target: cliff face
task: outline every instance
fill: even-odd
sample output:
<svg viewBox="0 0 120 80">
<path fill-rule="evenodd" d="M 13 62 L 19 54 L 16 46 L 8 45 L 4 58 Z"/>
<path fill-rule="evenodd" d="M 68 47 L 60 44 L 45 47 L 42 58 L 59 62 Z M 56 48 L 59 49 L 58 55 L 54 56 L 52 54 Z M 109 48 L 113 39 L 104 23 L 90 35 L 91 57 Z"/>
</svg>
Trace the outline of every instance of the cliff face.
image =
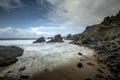
<svg viewBox="0 0 120 80">
<path fill-rule="evenodd" d="M 120 67 L 119 69 L 120 65 L 120 11 L 117 15 L 109 17 L 106 17 L 100 24 L 96 25 L 88 26 L 84 32 L 79 35 L 77 33 L 77 36 L 72 36 L 74 37 L 73 41 L 72 43 L 79 45 L 83 45 L 94 49 L 95 51 L 96 49 L 97 55 L 97 61 L 102 63 L 106 65 L 114 76 L 113 77 L 112 76 L 110 80 L 120 80 Z M 74 40 L 75 38 L 79 38 L 76 40 Z M 102 79 L 100 78 L 100 80 L 104 80 Z M 99 80 L 99 77 L 98 78 Z"/>
<path fill-rule="evenodd" d="M 117 15 L 109 17 L 106 17 L 103 21 L 103 22 L 97 25 L 88 26 L 84 32 L 80 35 L 76 36 L 78 37 L 74 36 L 72 37 L 74 37 L 73 41 L 73 43 L 80 44 L 94 44 L 100 41 L 108 41 L 118 38 L 120 38 L 120 11 Z M 75 40 L 74 39 L 77 38 L 77 41 Z"/>
</svg>

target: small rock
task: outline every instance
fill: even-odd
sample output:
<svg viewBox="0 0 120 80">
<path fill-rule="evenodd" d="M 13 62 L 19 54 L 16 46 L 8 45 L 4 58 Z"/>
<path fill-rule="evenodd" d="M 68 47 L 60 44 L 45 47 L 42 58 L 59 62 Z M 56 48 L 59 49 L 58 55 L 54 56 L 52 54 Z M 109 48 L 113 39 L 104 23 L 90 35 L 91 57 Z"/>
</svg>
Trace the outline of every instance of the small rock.
<svg viewBox="0 0 120 80">
<path fill-rule="evenodd" d="M 78 63 L 77 66 L 79 68 L 81 68 L 83 66 L 82 63 Z"/>
<path fill-rule="evenodd" d="M 93 80 L 91 79 L 83 79 L 86 80 Z"/>
<path fill-rule="evenodd" d="M 83 59 L 80 59 L 80 61 L 83 61 Z"/>
<path fill-rule="evenodd" d="M 26 67 L 24 67 L 26 66 L 22 67 L 18 70 L 20 71 L 24 71 Z"/>
<path fill-rule="evenodd" d="M 79 52 L 78 55 L 82 55 L 83 54 Z"/>
<path fill-rule="evenodd" d="M 103 74 L 104 73 L 101 69 L 97 69 L 98 72 Z"/>
<path fill-rule="evenodd" d="M 11 73 L 13 71 L 9 71 L 6 73 Z"/>
<path fill-rule="evenodd" d="M 21 75 L 20 78 L 23 79 L 28 79 L 30 77 L 27 75 Z"/>
<path fill-rule="evenodd" d="M 87 65 L 92 66 L 96 66 L 92 63 L 87 63 Z"/>
<path fill-rule="evenodd" d="M 44 71 L 48 71 L 48 69 L 44 69 Z"/>
</svg>

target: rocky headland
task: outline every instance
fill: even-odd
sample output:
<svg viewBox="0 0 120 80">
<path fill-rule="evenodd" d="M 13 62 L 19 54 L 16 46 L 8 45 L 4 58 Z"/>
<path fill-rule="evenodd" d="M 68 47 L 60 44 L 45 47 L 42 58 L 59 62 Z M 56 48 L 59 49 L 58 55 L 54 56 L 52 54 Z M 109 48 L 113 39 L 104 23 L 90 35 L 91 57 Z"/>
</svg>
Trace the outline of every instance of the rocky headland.
<svg viewBox="0 0 120 80">
<path fill-rule="evenodd" d="M 120 12 L 114 16 L 109 17 L 109 16 L 104 19 L 101 23 L 96 25 L 88 26 L 83 33 L 77 34 L 72 36 L 72 40 L 73 40 L 71 43 L 79 45 L 83 45 L 85 46 L 93 49 L 96 50 L 97 54 L 97 61 L 107 66 L 111 72 L 111 73 L 115 75 L 113 76 L 108 76 L 111 78 L 107 79 L 106 79 L 102 77 L 99 77 L 104 74 L 100 74 L 98 75 L 96 80 L 119 80 L 120 78 L 120 67 L 119 69 L 120 65 Z"/>
</svg>

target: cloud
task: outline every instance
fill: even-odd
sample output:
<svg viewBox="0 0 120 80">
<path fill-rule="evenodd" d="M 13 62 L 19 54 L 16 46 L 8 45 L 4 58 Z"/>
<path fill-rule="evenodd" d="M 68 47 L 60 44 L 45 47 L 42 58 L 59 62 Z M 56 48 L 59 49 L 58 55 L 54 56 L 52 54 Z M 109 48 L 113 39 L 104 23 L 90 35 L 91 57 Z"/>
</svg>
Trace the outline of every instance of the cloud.
<svg viewBox="0 0 120 80">
<path fill-rule="evenodd" d="M 0 38 L 7 38 L 5 37 L 9 38 L 13 37 L 14 38 L 20 38 L 21 37 L 22 38 L 29 37 L 33 38 L 31 37 L 41 37 L 39 36 L 49 37 L 53 36 L 57 34 L 61 34 L 62 36 L 66 36 L 67 34 L 72 33 L 75 31 L 76 32 L 81 30 L 79 29 L 75 29 L 72 27 L 68 27 L 70 28 L 63 26 L 48 26 L 50 27 L 42 26 L 37 26 L 39 27 L 35 27 L 23 28 L 14 28 L 10 27 L 0 28 Z"/>
<path fill-rule="evenodd" d="M 79 25 L 84 26 L 94 24 L 100 23 L 106 15 L 107 16 L 112 15 L 117 13 L 119 11 L 120 7 L 120 0 L 86 0 L 88 1 L 84 0 L 46 0 L 49 2 L 53 5 L 55 6 L 54 10 L 51 11 L 49 15 L 49 17 L 51 20 L 58 21 L 62 21 L 66 23 L 67 22 L 72 22 L 74 26 L 77 26 L 78 28 Z"/>
<path fill-rule="evenodd" d="M 8 10 L 12 9 L 19 8 L 23 6 L 23 2 L 22 4 L 21 0 L 0 0 L 0 7 L 8 11 Z"/>
</svg>

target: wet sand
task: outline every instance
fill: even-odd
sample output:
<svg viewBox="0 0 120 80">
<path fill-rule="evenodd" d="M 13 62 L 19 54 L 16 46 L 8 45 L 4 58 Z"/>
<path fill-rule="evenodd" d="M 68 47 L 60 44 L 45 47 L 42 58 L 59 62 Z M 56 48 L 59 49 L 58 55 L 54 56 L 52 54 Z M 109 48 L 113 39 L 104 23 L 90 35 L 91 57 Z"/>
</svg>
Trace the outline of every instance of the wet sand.
<svg viewBox="0 0 120 80">
<path fill-rule="evenodd" d="M 71 65 L 61 68 L 51 71 L 47 69 L 43 69 L 44 71 L 43 73 L 39 72 L 35 73 L 30 79 L 31 80 L 92 80 L 95 75 L 96 74 L 99 72 L 96 70 L 100 69 L 102 72 L 103 70 L 104 77 L 108 77 L 106 76 L 111 75 L 110 71 L 108 70 L 106 66 L 101 64 L 96 61 L 96 57 L 95 56 L 89 57 L 87 57 L 79 55 L 77 56 L 81 56 L 79 60 L 73 64 L 73 62 Z M 79 62 L 80 63 L 82 64 L 82 67 L 79 67 L 77 66 Z"/>
</svg>

